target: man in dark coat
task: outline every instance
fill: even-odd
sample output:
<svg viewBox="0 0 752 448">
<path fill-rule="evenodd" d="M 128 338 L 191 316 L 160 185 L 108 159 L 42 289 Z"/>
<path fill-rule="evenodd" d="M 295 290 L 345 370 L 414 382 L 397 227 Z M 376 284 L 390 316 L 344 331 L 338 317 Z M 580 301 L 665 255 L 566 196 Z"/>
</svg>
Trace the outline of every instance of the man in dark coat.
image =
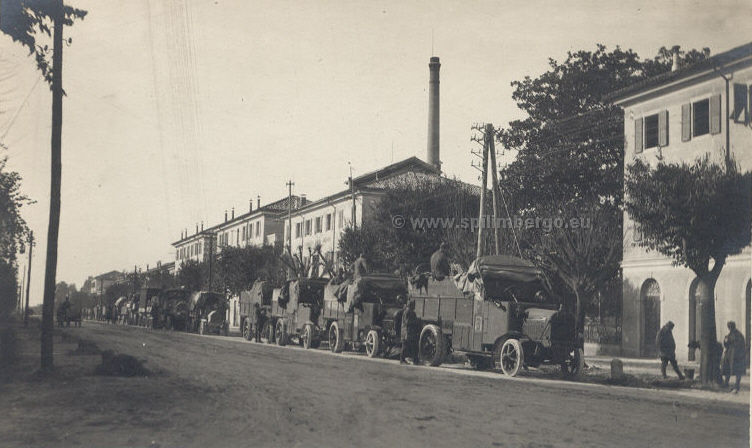
<svg viewBox="0 0 752 448">
<path fill-rule="evenodd" d="M 260 342 L 264 316 L 259 304 L 254 302 L 254 330 L 255 342 Z"/>
<path fill-rule="evenodd" d="M 441 280 L 450 275 L 450 271 L 449 260 L 446 254 L 446 243 L 442 242 L 438 250 L 433 253 L 430 259 L 431 273 L 435 280 Z"/>
<path fill-rule="evenodd" d="M 663 378 L 667 378 L 666 368 L 669 361 L 681 381 L 684 377 L 678 367 L 675 355 L 676 344 L 672 332 L 674 326 L 673 322 L 669 321 L 661 328 L 656 337 L 656 344 L 660 354 L 661 364 L 661 371 Z"/>
<path fill-rule="evenodd" d="M 365 257 L 363 253 L 360 253 L 358 258 L 354 261 L 352 266 L 353 274 L 355 278 L 365 275 L 369 272 L 369 268 Z"/>
<path fill-rule="evenodd" d="M 419 324 L 417 316 L 415 312 L 415 302 L 411 299 L 406 306 L 402 316 L 401 328 L 400 332 L 402 347 L 401 346 L 400 364 L 406 364 L 406 357 L 410 356 L 413 360 L 413 365 L 418 365 L 419 361 L 418 338 Z"/>
<path fill-rule="evenodd" d="M 725 349 L 722 360 L 722 373 L 724 381 L 724 387 L 728 387 L 731 374 L 736 377 L 735 384 L 731 391 L 734 393 L 739 393 L 741 377 L 745 374 L 746 368 L 746 349 L 745 338 L 737 328 L 734 321 L 730 321 L 726 324 L 730 332 L 724 339 L 723 345 Z"/>
</svg>

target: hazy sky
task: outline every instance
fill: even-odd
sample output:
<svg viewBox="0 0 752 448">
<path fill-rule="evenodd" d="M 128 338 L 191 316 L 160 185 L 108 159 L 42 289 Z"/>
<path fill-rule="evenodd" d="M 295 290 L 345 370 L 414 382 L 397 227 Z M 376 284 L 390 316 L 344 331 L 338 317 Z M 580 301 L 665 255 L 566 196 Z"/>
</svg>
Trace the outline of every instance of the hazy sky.
<svg viewBox="0 0 752 448">
<path fill-rule="evenodd" d="M 58 279 L 81 285 L 86 276 L 174 259 L 170 243 L 178 239 L 182 229 L 219 223 L 226 209 L 246 212 L 249 199 L 261 195 L 262 204 L 285 196 L 287 179 L 295 180 L 295 192 L 313 199 L 343 189 L 351 160 L 355 176 L 412 155 L 426 158 L 428 61 L 432 53 L 441 58 L 441 159 L 446 173 L 474 183 L 478 175 L 470 165 L 470 124 L 481 121 L 502 124 L 521 116 L 511 98 L 510 82 L 546 71 L 548 57 L 563 61 L 568 50 L 593 49 L 597 43 L 635 49 L 642 57 L 653 57 L 661 46 L 710 47 L 713 54 L 750 41 L 750 1 L 494 1 L 409 1 L 121 0 L 71 0 L 71 4 L 89 11 L 87 18 L 65 31 L 74 41 L 64 52 L 63 176 Z M 22 211 L 38 238 L 32 272 L 31 303 L 41 303 L 49 189 L 50 93 L 23 48 L 0 35 L 0 139 L 11 168 L 22 173 L 24 191 L 38 202 Z"/>
</svg>

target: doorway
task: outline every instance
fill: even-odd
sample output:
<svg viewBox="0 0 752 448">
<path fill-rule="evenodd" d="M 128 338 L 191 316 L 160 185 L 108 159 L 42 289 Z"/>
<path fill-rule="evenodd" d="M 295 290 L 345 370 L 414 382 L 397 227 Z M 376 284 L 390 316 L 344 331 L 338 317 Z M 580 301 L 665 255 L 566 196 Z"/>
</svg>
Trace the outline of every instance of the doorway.
<svg viewBox="0 0 752 448">
<path fill-rule="evenodd" d="M 657 349 L 655 343 L 656 337 L 660 328 L 660 288 L 657 282 L 653 279 L 646 280 L 641 289 L 641 315 L 642 327 L 641 350 L 641 355 L 645 357 L 653 357 L 657 356 Z"/>
</svg>

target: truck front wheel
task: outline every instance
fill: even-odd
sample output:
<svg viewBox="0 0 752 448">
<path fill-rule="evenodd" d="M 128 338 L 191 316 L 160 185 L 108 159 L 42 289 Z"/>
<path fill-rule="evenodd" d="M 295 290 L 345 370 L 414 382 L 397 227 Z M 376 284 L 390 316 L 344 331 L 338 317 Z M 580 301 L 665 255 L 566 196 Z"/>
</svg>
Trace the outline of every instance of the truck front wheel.
<svg viewBox="0 0 752 448">
<path fill-rule="evenodd" d="M 581 374 L 584 368 L 584 354 L 582 348 L 576 348 L 567 354 L 566 360 L 561 364 L 562 372 L 565 378 L 574 379 L 578 378 Z"/>
<path fill-rule="evenodd" d="M 447 348 L 446 341 L 439 327 L 435 325 L 431 324 L 425 326 L 421 332 L 419 339 L 419 357 L 421 361 L 426 362 L 432 366 L 439 366 L 443 361 L 446 355 Z"/>
<path fill-rule="evenodd" d="M 337 322 L 333 322 L 330 326 L 328 334 L 329 344 L 330 350 L 335 353 L 339 353 L 343 351 L 344 345 L 344 335 L 342 330 L 338 326 Z"/>
<path fill-rule="evenodd" d="M 275 330 L 275 338 L 279 346 L 283 346 L 287 345 L 288 340 L 288 336 L 286 330 L 286 325 L 284 325 L 284 321 L 281 320 L 277 322 Z"/>
<path fill-rule="evenodd" d="M 381 335 L 379 331 L 371 329 L 368 333 L 365 340 L 365 350 L 368 357 L 371 358 L 377 357 L 381 351 Z"/>
<path fill-rule="evenodd" d="M 523 365 L 524 361 L 524 354 L 522 346 L 518 339 L 510 338 L 503 343 L 499 352 L 499 361 L 501 369 L 503 373 L 512 377 L 516 376 Z"/>
</svg>

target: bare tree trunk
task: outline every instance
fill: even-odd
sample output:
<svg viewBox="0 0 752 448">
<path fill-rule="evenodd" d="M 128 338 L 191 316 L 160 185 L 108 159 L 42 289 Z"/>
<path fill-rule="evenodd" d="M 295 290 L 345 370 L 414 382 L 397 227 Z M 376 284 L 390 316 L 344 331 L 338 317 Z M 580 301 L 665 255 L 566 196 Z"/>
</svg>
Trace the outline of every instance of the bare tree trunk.
<svg viewBox="0 0 752 448">
<path fill-rule="evenodd" d="M 714 289 L 716 281 L 711 274 L 700 278 L 697 287 L 697 291 L 701 306 L 701 330 L 700 345 L 701 351 L 700 370 L 701 380 L 703 385 L 708 385 L 717 379 L 720 358 L 716 348 L 717 343 L 716 334 L 715 312 L 714 301 Z"/>
<path fill-rule="evenodd" d="M 43 303 L 41 335 L 41 370 L 47 372 L 53 370 L 53 341 L 55 292 L 58 238 L 60 214 L 61 167 L 62 102 L 63 96 L 62 82 L 63 42 L 63 7 L 62 0 L 55 2 L 53 23 L 52 110 L 51 163 L 50 212 L 49 217 Z"/>
</svg>

